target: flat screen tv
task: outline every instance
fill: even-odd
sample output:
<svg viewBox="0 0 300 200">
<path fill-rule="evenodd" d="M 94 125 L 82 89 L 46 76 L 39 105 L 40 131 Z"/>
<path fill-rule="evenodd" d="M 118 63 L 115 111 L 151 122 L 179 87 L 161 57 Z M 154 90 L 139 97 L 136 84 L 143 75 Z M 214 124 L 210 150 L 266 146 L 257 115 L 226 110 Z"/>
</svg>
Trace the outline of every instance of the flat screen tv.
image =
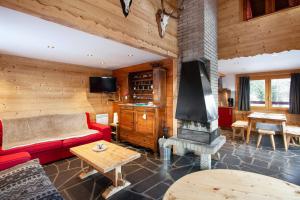
<svg viewBox="0 0 300 200">
<path fill-rule="evenodd" d="M 114 77 L 90 77 L 89 81 L 90 83 L 90 92 L 93 93 L 110 92 L 116 92 L 116 78 Z"/>
</svg>

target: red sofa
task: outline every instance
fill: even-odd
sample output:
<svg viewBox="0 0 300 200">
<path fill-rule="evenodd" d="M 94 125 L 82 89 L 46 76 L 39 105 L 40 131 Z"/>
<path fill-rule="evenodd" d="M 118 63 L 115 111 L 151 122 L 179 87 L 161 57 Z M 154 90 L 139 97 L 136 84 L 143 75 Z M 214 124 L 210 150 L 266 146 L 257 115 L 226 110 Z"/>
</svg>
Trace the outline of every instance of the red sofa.
<svg viewBox="0 0 300 200">
<path fill-rule="evenodd" d="M 6 168 L 10 167 L 14 165 L 14 159 L 16 164 L 20 164 L 20 161 L 27 161 L 29 152 L 31 159 L 39 158 L 41 164 L 45 164 L 62 159 L 73 156 L 74 155 L 70 153 L 69 149 L 73 147 L 92 142 L 99 140 L 105 140 L 111 142 L 111 130 L 109 126 L 102 125 L 95 123 L 90 120 L 90 114 L 86 112 L 87 124 L 89 129 L 97 130 L 99 132 L 97 133 L 81 137 L 67 139 L 48 142 L 39 143 L 5 150 L 2 149 L 2 123 L 0 119 L 0 165 L 4 166 L 1 160 L 5 163 L 8 162 L 8 164 L 4 167 L 0 168 L 0 170 Z M 17 154 L 22 152 L 24 154 Z M 25 156 L 24 152 L 27 153 Z"/>
</svg>

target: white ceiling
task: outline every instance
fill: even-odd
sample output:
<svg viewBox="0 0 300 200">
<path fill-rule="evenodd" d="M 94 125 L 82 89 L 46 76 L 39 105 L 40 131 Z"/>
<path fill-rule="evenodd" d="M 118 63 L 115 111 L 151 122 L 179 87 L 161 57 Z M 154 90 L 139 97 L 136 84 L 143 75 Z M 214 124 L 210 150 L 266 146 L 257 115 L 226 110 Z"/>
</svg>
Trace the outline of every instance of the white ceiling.
<svg viewBox="0 0 300 200">
<path fill-rule="evenodd" d="M 160 60 L 164 58 L 158 55 L 110 40 L 57 24 L 26 14 L 2 7 L 0 7 L 0 53 L 39 59 L 74 64 L 103 68 L 114 69 L 146 62 Z"/>
<path fill-rule="evenodd" d="M 283 70 L 296 69 L 300 69 L 300 50 L 293 50 L 291 51 L 286 51 L 278 53 L 268 54 L 264 54 L 253 56 L 236 58 L 224 60 L 218 60 L 218 71 L 225 74 L 237 74 L 246 73 L 263 72 Z"/>
</svg>

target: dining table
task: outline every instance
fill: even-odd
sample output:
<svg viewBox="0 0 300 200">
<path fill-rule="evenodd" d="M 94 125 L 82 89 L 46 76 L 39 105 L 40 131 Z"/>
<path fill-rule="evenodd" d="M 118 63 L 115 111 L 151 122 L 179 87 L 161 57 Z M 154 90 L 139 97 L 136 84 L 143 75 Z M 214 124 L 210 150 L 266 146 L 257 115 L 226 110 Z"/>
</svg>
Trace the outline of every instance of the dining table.
<svg viewBox="0 0 300 200">
<path fill-rule="evenodd" d="M 287 119 L 285 114 L 272 113 L 254 112 L 247 116 L 248 120 L 248 125 L 247 132 L 246 143 L 249 144 L 252 127 L 253 123 L 259 122 L 264 123 L 278 124 L 282 126 L 282 131 L 284 147 L 287 152 L 288 146 L 287 148 L 286 131 L 286 123 Z"/>
</svg>

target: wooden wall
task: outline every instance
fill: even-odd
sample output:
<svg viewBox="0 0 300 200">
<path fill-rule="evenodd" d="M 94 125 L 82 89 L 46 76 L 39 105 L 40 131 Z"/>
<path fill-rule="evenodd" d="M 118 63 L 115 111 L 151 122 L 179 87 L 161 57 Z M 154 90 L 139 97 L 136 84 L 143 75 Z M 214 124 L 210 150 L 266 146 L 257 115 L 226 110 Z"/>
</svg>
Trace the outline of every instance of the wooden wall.
<svg viewBox="0 0 300 200">
<path fill-rule="evenodd" d="M 173 76 L 173 72 L 176 72 L 176 60 L 170 59 L 166 59 L 161 61 L 163 64 L 163 68 L 164 66 L 167 70 L 167 103 L 166 107 L 167 117 L 167 126 L 169 129 L 169 135 L 173 135 L 173 120 L 174 112 L 173 107 L 175 107 L 173 101 L 174 101 L 173 92 L 174 86 L 173 81 L 174 77 Z M 121 100 L 125 101 L 123 97 L 129 94 L 128 89 L 128 73 L 132 72 L 149 70 L 152 69 L 151 63 L 145 63 L 137 65 L 119 69 L 113 71 L 113 76 L 117 77 L 118 85 L 120 88 L 120 92 Z M 117 108 L 117 104 L 116 102 L 114 109 L 116 110 Z"/>
<path fill-rule="evenodd" d="M 242 9 L 241 0 L 218 0 L 218 49 L 219 59 L 226 59 L 244 56 L 251 56 L 259 54 L 278 52 L 295 49 L 300 49 L 300 6 L 284 10 L 271 14 L 245 21 L 242 20 Z"/>
<path fill-rule="evenodd" d="M 103 70 L 81 66 L 44 61 L 26 58 L 4 55 L 0 55 L 0 118 L 11 118 L 35 116 L 50 114 L 59 114 L 84 112 L 101 113 L 111 113 L 112 109 L 112 105 L 107 101 L 109 96 L 105 94 L 95 94 L 89 93 L 89 76 L 96 75 L 109 75 L 113 72 L 109 70 Z"/>
<path fill-rule="evenodd" d="M 178 48 L 177 45 L 177 21 L 174 19 L 170 19 L 165 37 L 162 40 L 159 35 L 155 15 L 157 11 L 161 6 L 160 0 L 133 0 L 131 8 L 131 12 L 126 19 L 121 10 L 120 0 L 84 0 L 86 1 L 78 0 L 1 0 L 0 5 L 43 18 L 50 21 L 87 32 L 92 34 L 97 35 L 127 44 L 132 46 L 150 51 L 165 56 L 177 57 Z M 170 7 L 166 6 L 170 11 L 176 4 L 177 0 L 168 0 Z"/>
<path fill-rule="evenodd" d="M 266 112 L 277 113 L 286 114 L 287 118 L 287 124 L 290 125 L 295 125 L 300 126 L 300 115 L 298 114 L 291 114 L 289 113 L 287 108 L 270 108 L 266 107 L 266 108 L 255 107 L 251 107 L 251 111 L 250 112 L 246 111 L 238 111 L 238 104 L 239 84 L 239 77 L 244 76 L 249 76 L 251 80 L 251 78 L 257 79 L 262 78 L 262 79 L 287 77 L 291 75 L 291 73 L 300 73 L 300 67 L 299 69 L 291 70 L 278 71 L 268 72 L 256 73 L 244 74 L 240 74 L 236 75 L 236 80 L 235 82 L 236 86 L 235 107 L 234 116 L 234 120 L 246 120 L 247 122 L 247 116 L 252 112 L 256 112 L 254 111 L 261 112 Z M 266 94 L 266 97 L 268 97 L 268 94 Z"/>
</svg>

